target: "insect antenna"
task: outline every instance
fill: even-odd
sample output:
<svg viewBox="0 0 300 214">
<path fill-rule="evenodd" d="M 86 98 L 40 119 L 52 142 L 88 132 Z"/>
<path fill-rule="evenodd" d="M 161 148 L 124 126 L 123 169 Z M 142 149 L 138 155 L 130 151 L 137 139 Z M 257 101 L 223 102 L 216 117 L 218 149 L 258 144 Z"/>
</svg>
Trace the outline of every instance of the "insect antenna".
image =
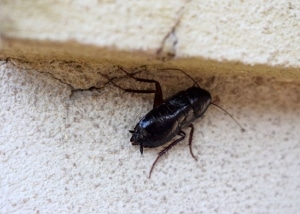
<svg viewBox="0 0 300 214">
<path fill-rule="evenodd" d="M 195 85 L 200 88 L 201 88 L 197 82 L 196 82 L 194 78 L 192 78 L 189 74 L 184 71 L 180 69 L 174 68 L 163 68 L 161 69 L 157 69 L 160 70 L 175 70 L 180 71 L 184 74 L 194 82 L 194 86 Z M 227 115 L 231 117 L 241 129 L 242 132 L 245 132 L 245 130 L 240 124 L 230 113 L 220 106 L 214 103 L 209 103 L 215 106 L 224 111 Z"/>
<path fill-rule="evenodd" d="M 161 69 L 157 69 L 160 70 L 175 70 L 180 71 L 184 74 L 194 82 L 194 86 L 195 85 L 200 88 L 199 84 L 195 81 L 196 80 L 192 78 L 189 74 L 184 71 L 180 69 L 174 68 L 165 68 Z"/>
<path fill-rule="evenodd" d="M 241 125 L 230 113 L 220 106 L 214 103 L 210 103 L 210 104 L 215 106 L 222 110 L 223 111 L 236 122 L 236 124 L 240 127 L 242 132 L 245 132 L 245 130 Z"/>
</svg>

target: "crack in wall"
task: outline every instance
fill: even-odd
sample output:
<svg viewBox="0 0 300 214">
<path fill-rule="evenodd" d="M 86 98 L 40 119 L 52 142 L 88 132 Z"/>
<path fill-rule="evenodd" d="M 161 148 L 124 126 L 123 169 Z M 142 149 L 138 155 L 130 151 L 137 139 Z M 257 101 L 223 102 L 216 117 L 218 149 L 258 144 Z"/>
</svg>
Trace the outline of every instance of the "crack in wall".
<svg viewBox="0 0 300 214">
<path fill-rule="evenodd" d="M 182 18 L 185 11 L 186 5 L 192 1 L 187 1 L 187 3 L 179 9 L 178 14 L 179 12 L 179 15 L 175 23 L 164 37 L 161 43 L 161 45 L 159 49 L 157 51 L 157 55 L 160 60 L 165 61 L 172 59 L 176 57 L 176 46 L 178 42 L 178 38 L 176 34 L 176 29 L 180 24 Z"/>
<path fill-rule="evenodd" d="M 142 72 L 147 70 L 146 66 L 140 66 L 130 69 L 134 72 L 126 75 L 119 74 L 116 72 L 122 68 L 119 65 L 113 66 L 108 70 L 104 69 L 102 73 L 99 70 L 87 65 L 72 61 L 61 61 L 53 60 L 45 62 L 32 62 L 30 61 L 11 58 L 4 59 L 0 59 L 1 60 L 0 66 L 7 66 L 13 69 L 17 69 L 29 72 L 35 72 L 31 74 L 33 76 L 41 74 L 45 77 L 52 80 L 57 81 L 61 84 L 67 87 L 70 92 L 70 99 L 76 92 L 93 91 L 99 91 L 105 87 L 110 83 L 119 88 L 123 88 L 116 85 L 115 80 L 118 81 L 128 77 L 128 75 L 135 75 Z M 83 87 L 76 84 L 76 81 L 72 81 L 73 79 L 84 78 L 81 76 L 76 75 L 76 73 L 71 74 L 69 73 L 75 72 L 71 69 L 68 70 L 64 69 L 67 65 L 71 68 L 76 67 L 84 73 L 85 71 L 90 69 L 93 70 L 93 78 L 89 84 L 84 84 Z M 61 70 L 64 73 L 60 73 Z M 67 73 L 69 75 L 63 75 Z M 96 78 L 96 81 L 93 80 Z"/>
<path fill-rule="evenodd" d="M 101 84 L 100 83 L 99 81 L 97 84 L 85 89 L 75 88 L 69 83 L 66 82 L 61 79 L 58 78 L 53 75 L 52 73 L 48 72 L 38 72 L 41 73 L 46 74 L 50 76 L 54 79 L 58 81 L 62 84 L 67 85 L 65 86 L 69 87 L 71 92 L 69 97 L 71 98 L 74 94 L 74 93 L 78 92 L 89 91 L 98 91 L 102 89 L 108 84 L 110 83 L 112 79 L 108 79 L 110 78 L 106 75 L 99 72 L 100 74 L 101 75 L 107 79 L 107 82 L 102 85 L 104 86 L 96 86 Z"/>
<path fill-rule="evenodd" d="M 61 73 L 57 73 L 57 71 L 56 66 L 52 67 L 51 68 L 52 63 L 56 62 L 60 64 L 60 65 L 63 64 L 58 61 L 53 60 L 47 63 L 41 62 L 36 63 L 24 60 L 17 59 L 11 58 L 7 58 L 3 59 L 0 59 L 2 62 L 0 66 L 11 66 L 15 68 L 15 69 L 19 69 L 27 71 L 27 72 L 32 71 L 36 72 L 37 74 L 41 74 L 46 75 L 64 85 L 68 87 L 70 91 L 70 97 L 72 97 L 75 92 L 82 91 L 89 91 L 96 90 L 98 91 L 104 88 L 110 81 L 109 76 L 100 72 L 96 72 L 99 77 L 97 82 L 93 84 L 89 87 L 85 88 L 76 87 L 76 83 L 72 83 L 72 79 L 73 79 L 77 79 L 76 74 L 73 74 L 73 78 L 71 78 L 72 74 L 68 76 L 64 77 L 59 74 Z M 68 66 L 70 64 L 67 62 L 62 63 Z M 69 78 L 71 79 L 68 81 L 64 81 L 65 78 Z M 105 82 L 102 80 L 104 79 L 108 80 Z M 49 71 L 45 71 L 45 69 L 51 70 Z M 80 64 L 79 62 L 80 66 L 83 66 Z M 53 71 L 54 73 L 50 72 Z"/>
</svg>

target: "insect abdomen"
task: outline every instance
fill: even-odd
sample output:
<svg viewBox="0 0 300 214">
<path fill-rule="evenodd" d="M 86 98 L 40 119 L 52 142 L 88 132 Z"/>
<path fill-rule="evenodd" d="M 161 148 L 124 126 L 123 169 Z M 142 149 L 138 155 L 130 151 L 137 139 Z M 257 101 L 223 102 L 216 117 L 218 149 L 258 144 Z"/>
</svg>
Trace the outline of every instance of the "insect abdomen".
<svg viewBox="0 0 300 214">
<path fill-rule="evenodd" d="M 131 140 L 134 144 L 141 144 L 145 147 L 155 147 L 160 146 L 168 142 L 178 134 L 181 129 L 184 122 L 187 116 L 193 114 L 193 110 L 188 99 L 184 96 L 184 91 L 183 91 L 176 94 L 166 101 L 153 109 L 144 116 L 136 126 Z"/>
</svg>

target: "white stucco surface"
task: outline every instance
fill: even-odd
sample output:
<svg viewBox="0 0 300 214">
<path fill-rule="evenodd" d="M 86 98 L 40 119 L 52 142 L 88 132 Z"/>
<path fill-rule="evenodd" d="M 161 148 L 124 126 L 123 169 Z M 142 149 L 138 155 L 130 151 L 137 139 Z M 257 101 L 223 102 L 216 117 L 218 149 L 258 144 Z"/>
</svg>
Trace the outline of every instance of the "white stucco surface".
<svg viewBox="0 0 300 214">
<path fill-rule="evenodd" d="M 216 108 L 210 107 L 205 116 L 196 122 L 193 147 L 197 162 L 190 156 L 186 140 L 169 152 L 157 165 L 153 172 L 151 179 L 147 179 L 150 167 L 160 149 L 145 149 L 143 157 L 139 152 L 139 148 L 130 144 L 128 130 L 133 128 L 141 116 L 151 109 L 152 103 L 151 96 L 127 94 L 110 85 L 99 91 L 79 91 L 70 96 L 70 88 L 46 74 L 31 70 L 23 70 L 2 62 L 0 68 L 0 166 L 1 170 L 0 205 L 0 213 L 297 213 L 300 209 L 300 121 L 300 86 L 290 82 L 281 82 L 273 79 L 221 78 L 216 77 L 215 81 L 203 80 L 200 84 L 212 93 L 213 97 L 219 96 L 221 105 L 233 114 L 247 130 L 243 134 L 233 121 Z M 160 78 L 165 94 L 169 95 L 188 86 L 183 81 L 184 77 Z"/>
<path fill-rule="evenodd" d="M 271 1 L 207 1 L 201 0 L 151 1 L 70 1 L 66 0 L 24 1 L 1 0 L 0 5 L 0 33 L 5 51 L 0 50 L 1 61 L 0 68 L 0 213 L 298 213 L 300 209 L 300 92 L 299 82 L 297 70 L 300 66 L 300 1 L 275 0 Z M 199 161 L 194 160 L 189 153 L 187 138 L 173 149 L 158 162 L 150 180 L 148 174 L 151 166 L 161 148 L 145 149 L 142 157 L 138 147 L 130 144 L 130 130 L 152 106 L 153 96 L 125 93 L 110 84 L 100 90 L 79 91 L 72 93 L 67 82 L 76 88 L 87 88 L 97 83 L 97 70 L 105 69 L 88 63 L 98 60 L 107 67 L 123 62 L 127 65 L 140 63 L 127 61 L 111 50 L 127 52 L 150 65 L 161 53 L 171 54 L 170 62 L 179 63 L 182 58 L 190 60 L 181 66 L 199 67 L 199 76 L 194 76 L 201 86 L 211 92 L 214 100 L 220 99 L 219 104 L 235 116 L 247 131 L 243 133 L 230 118 L 214 107 L 210 107 L 204 116 L 195 123 L 193 150 Z M 152 72 L 147 76 L 161 81 L 165 97 L 191 86 L 191 82 L 177 73 L 163 74 Z M 262 71 L 255 71 L 256 78 L 250 72 L 263 67 L 234 67 L 234 62 L 226 67 L 226 75 L 214 76 L 223 72 L 216 63 L 228 61 L 265 66 Z M 68 46 L 72 42 L 82 44 L 85 49 L 81 54 L 87 58 L 80 58 L 81 50 L 75 48 L 68 52 Z M 55 55 L 59 45 L 48 41 L 63 42 L 66 51 Z M 87 47 L 99 47 L 100 52 L 91 57 Z M 281 79 L 272 78 L 267 74 L 276 70 Z M 13 38 L 21 39 L 17 45 L 6 41 Z M 31 44 L 25 47 L 24 39 L 29 39 Z M 125 78 L 123 85 L 132 86 Z M 230 75 L 230 65 L 236 71 Z M 37 49 L 44 42 L 46 48 Z M 279 66 L 291 68 L 281 71 Z M 58 45 L 48 48 L 47 43 Z M 201 62 L 209 63 L 201 68 Z M 211 58 L 213 63 L 204 61 Z"/>
</svg>

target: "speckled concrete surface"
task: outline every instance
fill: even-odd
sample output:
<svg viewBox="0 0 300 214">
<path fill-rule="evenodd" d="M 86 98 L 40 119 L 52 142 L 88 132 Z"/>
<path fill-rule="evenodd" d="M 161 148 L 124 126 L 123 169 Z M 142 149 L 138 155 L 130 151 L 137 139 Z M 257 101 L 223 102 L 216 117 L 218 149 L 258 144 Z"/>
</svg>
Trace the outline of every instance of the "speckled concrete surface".
<svg viewBox="0 0 300 214">
<path fill-rule="evenodd" d="M 150 180 L 146 177 L 159 149 L 145 149 L 143 157 L 139 152 L 139 148 L 130 144 L 128 130 L 133 128 L 139 118 L 151 108 L 152 103 L 151 96 L 127 94 L 109 85 L 100 91 L 76 91 L 70 98 L 70 88 L 47 75 L 33 71 L 17 69 L 2 63 L 0 75 L 1 102 L 0 117 L 0 153 L 1 183 L 0 206 L 2 213 L 20 212 L 25 213 L 130 213 L 268 213 L 297 213 L 300 209 L 300 85 L 291 81 L 282 82 L 275 79 L 236 77 L 211 78 L 200 80 L 201 85 L 212 93 L 213 97 L 219 97 L 221 105 L 233 114 L 246 129 L 243 134 L 230 118 L 216 108 L 210 107 L 205 116 L 195 123 L 195 128 L 193 149 L 198 158 L 197 162 L 190 156 L 186 140 L 169 152 L 157 165 Z M 182 82 L 182 77 L 160 78 L 165 94 L 169 95 L 188 86 Z"/>
</svg>

